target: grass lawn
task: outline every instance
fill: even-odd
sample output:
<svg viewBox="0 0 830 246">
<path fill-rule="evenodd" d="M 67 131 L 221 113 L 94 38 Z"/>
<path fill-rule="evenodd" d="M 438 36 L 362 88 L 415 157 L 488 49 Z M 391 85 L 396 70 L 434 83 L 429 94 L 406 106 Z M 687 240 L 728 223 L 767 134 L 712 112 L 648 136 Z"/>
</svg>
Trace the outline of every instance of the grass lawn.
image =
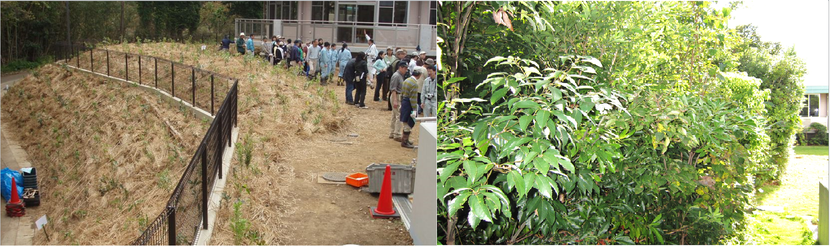
<svg viewBox="0 0 830 246">
<path fill-rule="evenodd" d="M 748 216 L 748 232 L 755 235 L 754 244 L 784 244 L 788 245 L 803 244 L 814 244 L 811 240 L 812 234 L 801 217 L 807 215 L 818 218 L 818 182 L 826 177 L 827 173 L 826 165 L 827 161 L 827 146 L 808 146 L 815 152 L 824 152 L 823 156 L 810 155 L 790 158 L 787 169 L 781 178 L 780 185 L 768 184 L 761 185 L 755 195 L 754 206 L 775 206 L 783 208 L 785 212 L 780 213 L 755 211 L 757 213 Z M 801 145 L 795 149 L 798 154 Z"/>
<path fill-rule="evenodd" d="M 754 243 L 764 245 L 810 245 L 814 243 L 812 240 L 812 233 L 807 227 L 803 219 L 797 216 L 791 216 L 787 218 L 787 213 L 764 212 L 750 215 L 747 218 L 749 230 L 755 232 L 748 236 L 753 238 Z"/>
<path fill-rule="evenodd" d="M 795 153 L 798 155 L 814 155 L 827 156 L 828 154 L 828 146 L 795 146 Z"/>
</svg>

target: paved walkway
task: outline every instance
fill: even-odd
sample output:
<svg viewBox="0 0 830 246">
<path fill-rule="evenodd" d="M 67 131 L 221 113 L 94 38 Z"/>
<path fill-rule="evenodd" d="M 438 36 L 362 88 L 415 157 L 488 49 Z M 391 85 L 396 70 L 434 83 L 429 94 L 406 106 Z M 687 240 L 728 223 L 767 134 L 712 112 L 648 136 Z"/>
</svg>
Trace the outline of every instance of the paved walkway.
<svg viewBox="0 0 830 246">
<path fill-rule="evenodd" d="M 39 216 L 43 216 L 39 212 L 37 207 L 26 208 L 26 214 L 22 217 L 6 217 L 4 214 L 0 220 L 0 244 L 5 245 L 31 245 L 35 231 L 34 226 L 34 222 Z M 28 167 L 33 166 L 29 163 L 27 153 L 18 145 L 13 141 L 9 141 L 7 137 L 7 128 L 3 127 L 0 137 L 0 161 L 2 165 L 0 169 L 8 167 L 13 170 L 19 170 L 23 167 Z M 1 199 L 4 207 L 6 203 L 5 199 Z"/>
<path fill-rule="evenodd" d="M 26 208 L 26 215 L 22 217 L 5 217 L 5 210 L 0 218 L 0 244 L 5 245 L 31 245 L 35 230 L 34 220 L 43 215 L 38 212 L 38 207 Z M 14 136 L 9 134 L 8 126 L 0 126 L 0 169 L 8 167 L 13 170 L 19 170 L 23 167 L 31 167 L 27 153 L 13 140 Z M 1 85 L 3 90 L 7 86 L 12 86 L 26 76 L 29 72 L 23 72 L 3 76 Z M 6 203 L 5 199 L 1 199 L 4 207 Z"/>
</svg>

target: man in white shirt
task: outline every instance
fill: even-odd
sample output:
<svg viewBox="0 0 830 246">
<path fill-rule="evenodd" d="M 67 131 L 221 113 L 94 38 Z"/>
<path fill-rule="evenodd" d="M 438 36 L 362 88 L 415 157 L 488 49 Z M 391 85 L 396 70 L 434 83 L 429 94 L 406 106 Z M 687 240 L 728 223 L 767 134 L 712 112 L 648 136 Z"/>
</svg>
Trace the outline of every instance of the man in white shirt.
<svg viewBox="0 0 830 246">
<path fill-rule="evenodd" d="M 369 45 L 369 47 L 365 52 L 369 75 L 368 81 L 374 82 L 375 80 L 375 75 L 376 69 L 372 66 L 378 54 L 378 51 L 373 39 L 369 36 L 365 29 L 364 31 L 364 35 L 365 35 Z"/>
<path fill-rule="evenodd" d="M 316 76 L 316 73 L 319 66 L 318 67 L 319 61 L 319 56 L 321 49 L 321 48 L 318 44 L 318 40 L 313 40 L 312 42 L 312 46 L 308 47 L 308 51 L 307 58 L 309 69 L 308 73 L 310 77 L 312 77 Z"/>
</svg>

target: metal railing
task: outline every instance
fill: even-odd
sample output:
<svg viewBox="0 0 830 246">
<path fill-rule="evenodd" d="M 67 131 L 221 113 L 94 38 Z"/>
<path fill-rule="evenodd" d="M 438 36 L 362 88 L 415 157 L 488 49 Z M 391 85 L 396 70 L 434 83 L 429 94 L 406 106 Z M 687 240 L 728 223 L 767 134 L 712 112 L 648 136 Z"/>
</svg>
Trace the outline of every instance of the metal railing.
<svg viewBox="0 0 830 246">
<path fill-rule="evenodd" d="M 212 117 L 216 111 L 216 105 L 222 104 L 222 94 L 229 90 L 230 84 L 235 78 L 158 57 L 128 53 L 104 49 L 93 48 L 88 50 L 75 49 L 76 55 L 67 58 L 66 63 L 101 75 L 105 75 L 129 81 L 156 88 L 209 113 Z"/>
<path fill-rule="evenodd" d="M 164 209 L 132 244 L 136 245 L 187 244 L 195 244 L 200 228 L 208 229 L 208 201 L 216 176 L 222 180 L 222 163 L 225 146 L 231 147 L 232 141 L 232 131 L 237 122 L 238 80 L 233 78 L 161 58 L 100 49 L 92 49 L 87 52 L 77 53 L 74 57 L 65 60 L 66 64 L 98 74 L 117 78 L 149 86 L 168 93 L 175 99 L 177 94 L 183 100 L 190 99 L 194 107 L 198 107 L 205 111 L 208 105 L 214 118 L 209 128 L 175 188 Z M 227 79 L 233 83 L 221 101 L 218 111 L 214 114 L 215 95 L 224 83 L 215 83 L 217 78 Z M 189 77 L 189 83 L 176 84 L 177 77 Z M 209 80 L 210 94 L 207 94 L 207 80 Z M 96 52 L 101 54 L 98 59 L 96 64 Z M 88 60 L 84 54 L 88 54 Z"/>
</svg>

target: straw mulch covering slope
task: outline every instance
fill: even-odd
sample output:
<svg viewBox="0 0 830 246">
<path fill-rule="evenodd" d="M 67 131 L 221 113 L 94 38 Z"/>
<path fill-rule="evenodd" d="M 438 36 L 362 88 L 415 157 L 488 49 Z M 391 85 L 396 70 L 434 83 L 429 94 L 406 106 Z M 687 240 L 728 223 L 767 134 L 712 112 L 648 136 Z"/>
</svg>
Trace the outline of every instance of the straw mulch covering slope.
<svg viewBox="0 0 830 246">
<path fill-rule="evenodd" d="M 390 112 L 385 110 L 385 102 L 371 102 L 373 90 L 366 98 L 371 109 L 363 110 L 344 104 L 344 88 L 333 85 L 320 86 L 318 82 L 296 76 L 296 71 L 269 65 L 260 58 L 245 57 L 219 51 L 212 45 L 202 52 L 200 44 L 147 43 L 110 45 L 105 48 L 160 57 L 194 65 L 239 79 L 239 137 L 231 167 L 221 206 L 209 244 L 411 244 L 412 240 L 400 220 L 374 220 L 370 218 L 368 206 L 375 206 L 378 198 L 347 186 L 316 184 L 316 174 L 322 172 L 362 172 L 369 163 L 410 163 L 417 152 L 399 147 L 399 143 L 388 139 Z M 251 149 L 248 163 L 242 149 Z M 360 134 L 357 138 L 346 137 L 352 133 Z M 412 138 L 417 138 L 417 129 Z"/>
<path fill-rule="evenodd" d="M 136 238 L 151 220 L 160 213 L 210 123 L 196 118 L 177 104 L 168 103 L 157 94 L 126 84 L 53 64 L 40 68 L 14 86 L 2 98 L 2 123 L 8 138 L 15 140 L 26 150 L 34 167 L 38 169 L 39 186 L 42 192 L 40 210 L 48 216 L 51 241 L 47 241 L 43 233 L 35 233 L 34 244 L 125 244 Z M 168 123 L 180 136 L 171 135 Z"/>
</svg>

